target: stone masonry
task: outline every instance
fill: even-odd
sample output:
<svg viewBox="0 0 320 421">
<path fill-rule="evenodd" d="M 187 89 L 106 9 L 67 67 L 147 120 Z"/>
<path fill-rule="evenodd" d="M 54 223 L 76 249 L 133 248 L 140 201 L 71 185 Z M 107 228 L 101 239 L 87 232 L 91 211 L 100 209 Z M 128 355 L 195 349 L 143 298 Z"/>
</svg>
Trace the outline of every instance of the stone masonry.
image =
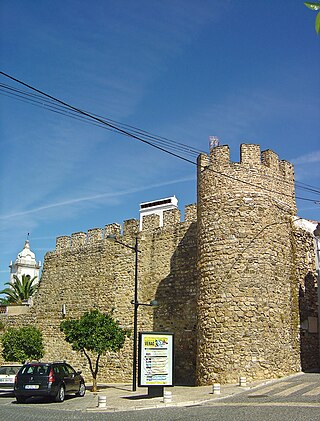
<svg viewBox="0 0 320 421">
<path fill-rule="evenodd" d="M 200 156 L 198 162 L 198 245 L 199 249 L 198 318 L 197 384 L 237 381 L 240 374 L 250 379 L 279 375 L 299 370 L 300 365 L 298 339 L 298 284 L 294 268 L 292 236 L 292 218 L 296 213 L 293 182 L 293 168 L 288 162 L 280 161 L 273 151 L 265 151 L 261 155 L 259 145 L 241 145 L 241 163 L 230 162 L 229 148 L 225 146 L 214 148 L 209 156 Z"/>
<path fill-rule="evenodd" d="M 175 332 L 175 376 L 177 384 L 211 384 L 216 381 L 223 383 L 234 382 L 242 375 L 250 379 L 260 379 L 280 376 L 298 371 L 302 368 L 316 368 L 319 363 L 318 333 L 305 327 L 306 320 L 315 325 L 318 315 L 315 264 L 312 236 L 294 225 L 296 213 L 293 166 L 269 150 L 261 153 L 259 145 L 241 145 L 241 163 L 230 162 L 228 146 L 214 147 L 209 155 L 201 155 L 198 160 L 198 194 L 197 205 L 188 205 L 185 209 L 183 222 L 177 209 L 165 211 L 163 221 L 163 227 L 159 227 L 159 215 L 144 216 L 141 232 L 137 219 L 125 221 L 122 228 L 115 223 L 83 232 L 56 238 L 56 250 L 46 253 L 39 290 L 28 313 L 21 316 L 0 316 L 2 327 L 34 324 L 42 330 L 45 341 L 46 360 L 67 360 L 77 368 L 81 368 L 89 382 L 90 376 L 85 357 L 73 351 L 65 341 L 59 327 L 63 317 L 61 310 L 64 305 L 66 318 L 76 318 L 94 307 L 107 313 L 114 308 L 114 315 L 123 326 L 133 330 L 134 252 L 120 244 L 108 241 L 107 234 L 115 234 L 121 242 L 133 246 L 137 236 L 139 249 L 138 258 L 139 302 L 147 303 L 155 299 L 160 305 L 156 308 L 139 306 L 138 331 Z M 119 382 L 130 381 L 132 364 L 132 336 L 119 353 L 107 355 L 101 359 L 99 382 Z"/>
</svg>

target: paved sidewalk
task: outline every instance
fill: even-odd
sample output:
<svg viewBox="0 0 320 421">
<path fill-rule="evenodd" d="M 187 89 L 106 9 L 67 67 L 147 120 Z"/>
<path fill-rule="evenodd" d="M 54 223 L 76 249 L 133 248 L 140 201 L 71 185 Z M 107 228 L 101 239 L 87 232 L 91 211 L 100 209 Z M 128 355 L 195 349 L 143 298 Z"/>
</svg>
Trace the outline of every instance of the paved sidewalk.
<svg viewBox="0 0 320 421">
<path fill-rule="evenodd" d="M 100 384 L 97 392 L 90 392 L 91 385 L 87 384 L 87 390 L 84 397 L 67 396 L 64 402 L 60 403 L 50 402 L 43 402 L 41 406 L 59 410 L 70 411 L 112 412 L 121 411 L 131 411 L 155 408 L 161 408 L 173 406 L 190 406 L 221 399 L 253 389 L 259 386 L 276 382 L 283 380 L 283 379 L 262 380 L 249 383 L 244 387 L 237 384 L 225 385 L 221 385 L 220 390 L 220 394 L 214 394 L 212 386 L 192 386 L 194 387 L 183 386 L 165 387 L 163 391 L 172 393 L 172 401 L 165 403 L 163 397 L 158 397 L 152 398 L 148 397 L 148 387 L 138 388 L 136 392 L 131 392 L 131 384 Z M 98 406 L 100 396 L 106 396 L 106 407 Z M 301 375 L 301 373 L 297 373 L 287 377 Z"/>
<path fill-rule="evenodd" d="M 214 394 L 212 386 L 203 386 L 197 387 L 179 386 L 163 388 L 165 392 L 169 391 L 172 395 L 172 401 L 165 403 L 163 397 L 158 397 L 152 398 L 148 397 L 148 388 L 137 388 L 137 392 L 131 392 L 131 384 L 112 384 L 99 386 L 99 391 L 95 393 L 87 391 L 85 398 L 75 399 L 72 406 L 77 404 L 78 408 L 71 408 L 82 410 L 103 412 L 136 410 L 167 407 L 172 406 L 189 406 L 206 402 L 207 401 L 222 399 L 228 396 L 234 395 L 250 389 L 271 382 L 264 380 L 248 383 L 245 387 L 237 385 L 221 385 L 220 394 Z M 98 407 L 99 397 L 106 396 L 106 407 Z"/>
<path fill-rule="evenodd" d="M 26 404 L 41 402 L 41 405 L 35 405 L 40 408 L 50 408 L 63 411 L 100 412 L 132 411 L 145 409 L 158 408 L 163 408 L 173 406 L 189 406 L 202 404 L 206 402 L 218 401 L 233 395 L 239 394 L 249 390 L 253 390 L 258 387 L 283 381 L 283 380 L 302 375 L 302 373 L 296 373 L 285 377 L 276 379 L 263 380 L 247 383 L 245 387 L 237 384 L 225 385 L 221 385 L 220 390 L 220 394 L 213 393 L 213 386 L 190 387 L 186 386 L 165 387 L 164 392 L 171 392 L 172 396 L 171 402 L 164 402 L 164 397 L 158 397 L 152 398 L 148 397 L 148 388 L 137 388 L 136 392 L 131 392 L 131 384 L 99 384 L 99 391 L 94 393 L 90 391 L 91 385 L 87 384 L 87 390 L 84 397 L 66 396 L 65 401 L 61 403 L 42 401 L 41 398 L 33 398 Z M 106 399 L 106 407 L 99 406 L 99 400 L 103 395 Z M 13 395 L 9 397 L 8 404 L 11 400 L 16 403 Z"/>
</svg>

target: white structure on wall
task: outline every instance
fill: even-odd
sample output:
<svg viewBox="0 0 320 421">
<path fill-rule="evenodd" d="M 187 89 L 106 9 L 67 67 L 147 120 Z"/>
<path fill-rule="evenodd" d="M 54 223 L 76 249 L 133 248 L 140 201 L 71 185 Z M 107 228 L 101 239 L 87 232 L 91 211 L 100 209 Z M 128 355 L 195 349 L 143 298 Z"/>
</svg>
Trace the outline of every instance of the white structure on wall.
<svg viewBox="0 0 320 421">
<path fill-rule="evenodd" d="M 28 275 L 32 278 L 36 276 L 35 283 L 39 283 L 39 273 L 41 265 L 41 261 L 37 262 L 35 257 L 35 253 L 30 250 L 29 240 L 26 240 L 24 247 L 22 251 L 18 253 L 16 260 L 13 262 L 11 261 L 9 266 L 10 268 L 10 283 L 14 283 L 14 274 L 21 280 L 22 275 Z"/>
<path fill-rule="evenodd" d="M 171 197 L 162 199 L 148 202 L 141 203 L 140 206 L 140 230 L 142 230 L 142 223 L 143 217 L 147 215 L 156 214 L 160 216 L 160 227 L 163 226 L 163 212 L 169 210 L 178 208 L 178 199 L 174 196 Z"/>
</svg>

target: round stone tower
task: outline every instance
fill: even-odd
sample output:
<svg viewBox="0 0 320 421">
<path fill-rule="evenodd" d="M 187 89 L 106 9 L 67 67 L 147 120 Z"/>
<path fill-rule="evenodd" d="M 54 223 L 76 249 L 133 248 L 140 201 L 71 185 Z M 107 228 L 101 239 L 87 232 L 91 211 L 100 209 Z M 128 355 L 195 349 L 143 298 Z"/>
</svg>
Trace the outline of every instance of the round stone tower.
<svg viewBox="0 0 320 421">
<path fill-rule="evenodd" d="M 270 378 L 299 370 L 298 327 L 299 320 L 298 297 L 298 284 L 293 267 L 295 251 L 292 235 L 292 221 L 296 212 L 293 166 L 289 162 L 281 161 L 273 151 L 268 150 L 261 153 L 258 145 L 242 144 L 240 163 L 230 162 L 229 146 L 217 146 L 210 151 L 210 155 L 200 155 L 198 161 L 198 268 L 199 272 L 198 293 L 197 384 L 204 385 L 218 381 L 222 383 L 238 381 L 240 375 L 249 379 Z"/>
</svg>

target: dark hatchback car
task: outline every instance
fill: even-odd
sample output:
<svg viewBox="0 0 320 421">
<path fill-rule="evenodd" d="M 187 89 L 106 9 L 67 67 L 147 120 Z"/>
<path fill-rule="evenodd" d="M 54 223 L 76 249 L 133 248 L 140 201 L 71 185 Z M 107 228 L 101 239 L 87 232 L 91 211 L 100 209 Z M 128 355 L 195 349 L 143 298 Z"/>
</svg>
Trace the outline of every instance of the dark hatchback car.
<svg viewBox="0 0 320 421">
<path fill-rule="evenodd" d="M 52 363 L 30 363 L 23 365 L 17 374 L 15 379 L 14 392 L 16 399 L 18 403 L 24 403 L 29 397 L 38 396 L 42 396 L 50 398 L 58 402 L 63 402 L 65 398 L 65 395 L 74 394 L 81 397 L 85 395 L 85 382 L 80 371 L 76 372 L 70 365 L 64 362 L 54 362 Z"/>
</svg>

